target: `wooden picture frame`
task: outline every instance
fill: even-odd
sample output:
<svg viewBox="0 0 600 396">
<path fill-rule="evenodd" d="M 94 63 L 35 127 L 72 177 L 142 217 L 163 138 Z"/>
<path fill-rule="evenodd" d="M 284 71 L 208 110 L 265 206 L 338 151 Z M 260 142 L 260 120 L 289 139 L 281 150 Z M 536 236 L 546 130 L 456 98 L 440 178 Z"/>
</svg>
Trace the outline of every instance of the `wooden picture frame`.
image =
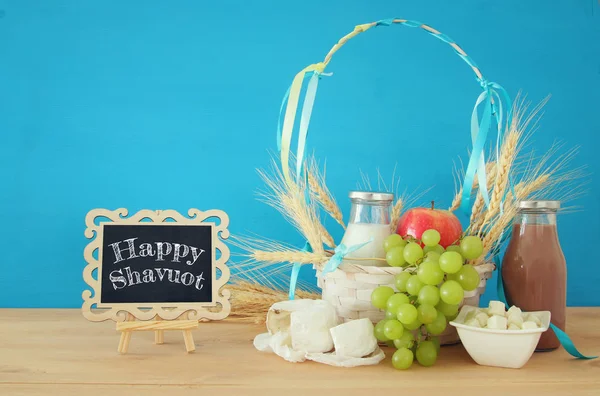
<svg viewBox="0 0 600 396">
<path fill-rule="evenodd" d="M 220 210 L 201 211 L 197 209 L 189 209 L 187 217 L 174 210 L 141 210 L 129 217 L 127 209 L 121 208 L 113 211 L 105 209 L 94 209 L 87 214 L 85 236 L 91 240 L 84 250 L 84 257 L 87 263 L 83 273 L 83 279 L 90 288 L 83 291 L 82 296 L 83 300 L 82 311 L 85 318 L 93 322 L 111 320 L 118 322 L 130 321 L 134 319 L 145 321 L 156 319 L 163 320 L 173 320 L 177 319 L 203 321 L 224 319 L 229 315 L 231 308 L 229 299 L 231 294 L 229 290 L 223 288 L 230 278 L 230 271 L 226 264 L 230 257 L 229 247 L 222 241 L 229 237 L 229 219 L 226 213 Z M 212 302 L 184 303 L 101 303 L 102 240 L 103 241 L 104 224 L 141 225 L 206 225 L 212 227 Z M 210 218 L 219 219 L 218 223 L 206 220 Z M 221 273 L 217 279 L 217 268 Z M 98 250 L 97 259 L 93 254 Z M 221 256 L 217 259 L 217 249 Z"/>
</svg>

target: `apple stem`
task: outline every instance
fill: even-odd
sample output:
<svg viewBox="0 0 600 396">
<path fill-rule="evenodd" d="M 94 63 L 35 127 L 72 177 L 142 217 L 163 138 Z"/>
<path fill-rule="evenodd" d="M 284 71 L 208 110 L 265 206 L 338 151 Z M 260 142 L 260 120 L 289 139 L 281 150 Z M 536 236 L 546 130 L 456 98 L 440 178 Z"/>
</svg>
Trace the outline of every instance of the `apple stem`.
<svg viewBox="0 0 600 396">
<path fill-rule="evenodd" d="M 431 209 L 434 210 L 434 202 L 432 199 L 431 204 Z"/>
</svg>

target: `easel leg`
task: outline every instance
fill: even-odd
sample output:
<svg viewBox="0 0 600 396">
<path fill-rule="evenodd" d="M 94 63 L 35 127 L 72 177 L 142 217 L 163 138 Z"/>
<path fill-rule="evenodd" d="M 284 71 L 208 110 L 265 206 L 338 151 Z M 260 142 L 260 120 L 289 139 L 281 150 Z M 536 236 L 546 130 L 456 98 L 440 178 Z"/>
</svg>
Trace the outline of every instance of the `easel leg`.
<svg viewBox="0 0 600 396">
<path fill-rule="evenodd" d="M 156 330 L 155 333 L 155 344 L 159 345 L 164 343 L 164 331 L 162 330 Z M 162 319 L 157 315 L 155 319 L 156 321 L 160 321 Z"/>
<path fill-rule="evenodd" d="M 122 354 L 126 354 L 127 352 L 132 333 L 131 331 L 122 331 L 121 335 L 118 348 L 118 352 Z M 134 319 L 134 315 L 128 314 L 127 321 L 130 321 Z"/>
<path fill-rule="evenodd" d="M 191 330 L 184 330 L 183 333 L 186 350 L 189 353 L 195 351 L 195 346 L 192 333 Z"/>
</svg>

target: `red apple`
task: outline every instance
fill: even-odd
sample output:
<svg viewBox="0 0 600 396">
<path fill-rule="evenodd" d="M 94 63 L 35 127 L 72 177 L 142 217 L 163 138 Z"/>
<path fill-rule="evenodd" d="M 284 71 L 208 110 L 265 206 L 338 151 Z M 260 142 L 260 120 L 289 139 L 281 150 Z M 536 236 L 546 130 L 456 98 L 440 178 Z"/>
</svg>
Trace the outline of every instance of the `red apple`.
<svg viewBox="0 0 600 396">
<path fill-rule="evenodd" d="M 440 233 L 441 237 L 439 244 L 445 248 L 450 245 L 457 242 L 461 236 L 462 232 L 462 227 L 460 221 L 452 212 L 445 210 L 434 209 L 432 204 L 432 208 L 412 208 L 405 212 L 401 217 L 398 224 L 397 233 L 402 236 L 411 236 L 415 238 L 420 239 L 424 231 L 431 229 L 435 229 Z"/>
</svg>

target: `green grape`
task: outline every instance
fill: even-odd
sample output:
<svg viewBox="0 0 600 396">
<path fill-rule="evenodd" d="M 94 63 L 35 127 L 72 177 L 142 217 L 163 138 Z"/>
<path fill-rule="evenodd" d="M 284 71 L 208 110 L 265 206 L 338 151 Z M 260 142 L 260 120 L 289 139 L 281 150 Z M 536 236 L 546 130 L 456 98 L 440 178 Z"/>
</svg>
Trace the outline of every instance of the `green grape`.
<svg viewBox="0 0 600 396">
<path fill-rule="evenodd" d="M 386 253 L 386 260 L 389 265 L 393 267 L 400 267 L 405 265 L 406 264 L 406 260 L 405 260 L 403 255 L 404 249 L 405 248 L 401 246 L 397 246 L 392 248 Z"/>
<path fill-rule="evenodd" d="M 459 252 L 457 253 L 461 254 L 461 250 L 459 245 L 451 245 L 445 248 L 447 252 L 453 251 L 454 252 Z"/>
<path fill-rule="evenodd" d="M 410 368 L 413 362 L 414 358 L 413 352 L 407 348 L 400 348 L 393 354 L 392 359 L 392 364 L 394 368 L 404 370 Z"/>
<path fill-rule="evenodd" d="M 413 305 L 409 304 L 402 304 L 398 309 L 397 315 L 397 319 L 403 324 L 409 324 L 417 320 L 417 314 L 418 316 L 417 310 Z"/>
<path fill-rule="evenodd" d="M 391 312 L 394 313 L 394 319 L 397 314 L 397 312 L 399 307 L 404 304 L 408 304 L 409 300 L 408 296 L 402 293 L 396 293 L 387 300 L 386 308 L 387 312 Z"/>
<path fill-rule="evenodd" d="M 440 245 L 436 245 L 434 246 L 425 246 L 423 249 L 423 250 L 425 254 L 433 252 L 437 253 L 440 255 L 445 252 L 445 249 Z"/>
<path fill-rule="evenodd" d="M 463 265 L 463 258 L 460 253 L 449 251 L 451 252 L 446 252 L 441 255 L 439 261 L 440 268 L 446 273 L 451 274 L 457 273 L 461 269 Z"/>
<path fill-rule="evenodd" d="M 439 356 L 440 346 L 441 348 L 440 338 L 437 336 L 433 336 L 435 337 L 431 337 L 430 341 L 434 344 L 438 353 Z"/>
<path fill-rule="evenodd" d="M 456 274 L 446 274 L 445 279 L 448 280 L 454 280 L 458 282 L 458 273 L 454 273 Z"/>
<path fill-rule="evenodd" d="M 427 304 L 432 306 L 436 306 L 440 300 L 439 290 L 436 286 L 430 285 L 424 285 L 419 292 L 417 301 L 421 304 Z"/>
<path fill-rule="evenodd" d="M 386 341 L 385 343 L 388 347 L 395 348 L 394 342 L 391 339 L 390 341 Z"/>
<path fill-rule="evenodd" d="M 430 341 L 422 341 L 418 346 L 416 350 L 416 358 L 419 363 L 423 366 L 427 367 L 431 366 L 436 363 L 438 353 L 436 347 L 434 343 Z"/>
<path fill-rule="evenodd" d="M 403 324 L 404 328 L 407 330 L 413 331 L 417 329 L 422 326 L 422 324 L 417 318 L 414 322 L 407 324 Z"/>
<path fill-rule="evenodd" d="M 442 282 L 444 277 L 444 273 L 441 269 L 439 263 L 431 261 L 427 261 L 420 264 L 417 271 L 417 275 L 420 281 L 427 285 L 436 285 Z"/>
<path fill-rule="evenodd" d="M 394 296 L 394 291 L 391 287 L 385 286 L 379 286 L 372 291 L 371 298 L 371 302 L 373 306 L 379 309 L 385 309 L 387 301 L 393 294 Z"/>
<path fill-rule="evenodd" d="M 437 311 L 442 313 L 446 318 L 452 317 L 458 314 L 459 306 L 458 304 L 448 304 L 443 301 L 439 301 L 439 303 L 434 307 L 438 310 Z"/>
<path fill-rule="evenodd" d="M 404 331 L 404 327 L 402 325 L 398 320 L 393 320 L 393 319 L 387 321 L 384 326 L 384 334 L 386 338 L 393 340 L 393 339 L 397 339 L 401 337 Z"/>
<path fill-rule="evenodd" d="M 432 261 L 437 262 L 439 261 L 440 254 L 437 252 L 433 251 L 425 252 L 425 248 L 424 250 L 425 254 L 424 258 L 424 262 L 428 261 Z"/>
<path fill-rule="evenodd" d="M 414 242 L 409 242 L 404 248 L 404 250 L 403 255 L 406 261 L 411 264 L 415 264 L 417 261 L 423 257 L 423 250 L 420 245 Z"/>
<path fill-rule="evenodd" d="M 384 248 L 385 252 L 388 252 L 391 248 L 406 245 L 406 243 L 402 238 L 400 235 L 394 233 L 394 234 L 389 235 L 384 241 Z"/>
<path fill-rule="evenodd" d="M 449 322 L 455 320 L 458 315 L 458 312 L 454 314 L 449 316 L 446 316 L 447 321 Z"/>
<path fill-rule="evenodd" d="M 413 344 L 414 344 L 415 338 L 412 332 L 408 331 L 404 331 L 401 337 L 392 341 L 394 342 L 394 346 L 398 349 L 403 348 L 412 348 Z"/>
<path fill-rule="evenodd" d="M 418 320 L 420 321 L 424 324 L 429 324 L 433 322 L 437 317 L 437 312 L 434 306 L 426 304 L 422 304 L 417 307 L 418 316 Z"/>
<path fill-rule="evenodd" d="M 440 296 L 441 300 L 451 305 L 458 304 L 461 302 L 464 296 L 464 291 L 461 285 L 456 281 L 452 280 L 448 280 L 441 285 L 440 290 Z"/>
<path fill-rule="evenodd" d="M 421 237 L 421 239 L 424 245 L 429 246 L 436 246 L 440 242 L 441 236 L 439 232 L 437 230 L 433 229 L 429 229 L 425 231 L 424 231 Z"/>
<path fill-rule="evenodd" d="M 483 244 L 480 238 L 476 236 L 467 236 L 461 240 L 460 244 L 461 254 L 465 259 L 472 260 L 480 257 L 483 252 Z"/>
<path fill-rule="evenodd" d="M 423 284 L 419 279 L 417 275 L 411 275 L 406 282 L 406 290 L 409 294 L 413 296 L 417 296 L 421 288 L 422 288 Z"/>
<path fill-rule="evenodd" d="M 480 280 L 479 274 L 472 265 L 464 265 L 461 269 L 457 274 L 457 280 L 463 288 L 464 290 L 468 291 L 472 291 L 476 289 L 479 284 Z"/>
<path fill-rule="evenodd" d="M 429 324 L 426 325 L 426 329 L 430 334 L 435 336 L 440 334 L 446 329 L 447 323 L 445 316 L 439 311 L 438 311 L 437 315 L 433 322 Z"/>
<path fill-rule="evenodd" d="M 385 319 L 396 319 L 396 314 L 395 312 L 386 310 L 385 313 Z"/>
<path fill-rule="evenodd" d="M 408 280 L 411 276 L 412 275 L 408 272 L 402 272 L 395 276 L 395 285 L 398 291 L 402 292 L 406 292 L 407 290 L 406 285 Z"/>
<path fill-rule="evenodd" d="M 384 329 L 385 325 L 388 320 L 387 319 L 383 319 L 376 324 L 374 328 L 374 334 L 377 340 L 381 341 L 382 342 L 386 342 L 390 340 L 385 336 Z"/>
</svg>

